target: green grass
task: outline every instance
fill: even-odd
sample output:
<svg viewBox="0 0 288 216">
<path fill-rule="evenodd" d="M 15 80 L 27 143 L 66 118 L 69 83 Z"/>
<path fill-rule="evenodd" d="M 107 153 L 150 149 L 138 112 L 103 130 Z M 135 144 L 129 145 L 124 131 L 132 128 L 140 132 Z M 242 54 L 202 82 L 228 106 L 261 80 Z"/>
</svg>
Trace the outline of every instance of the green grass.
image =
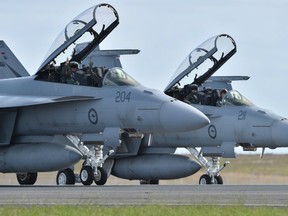
<svg viewBox="0 0 288 216">
<path fill-rule="evenodd" d="M 118 216 L 125 215 L 150 216 L 155 215 L 160 216 L 179 215 L 183 216 L 188 215 L 223 216 L 241 216 L 245 215 L 254 216 L 266 216 L 274 215 L 272 216 L 282 215 L 280 216 L 288 215 L 288 208 L 258 207 L 228 206 L 230 207 L 216 206 L 159 206 L 155 205 L 151 206 L 138 206 L 130 207 L 132 206 L 125 207 L 115 206 L 111 207 L 91 206 L 74 206 L 64 205 L 62 206 L 46 206 L 16 207 L 4 207 L 0 208 L 0 215 L 5 215 L 14 216 L 18 215 L 25 216 L 46 216 L 51 215 L 55 216 L 59 215 L 64 216 L 72 216 L 87 215 L 91 216 L 108 215 Z"/>
</svg>

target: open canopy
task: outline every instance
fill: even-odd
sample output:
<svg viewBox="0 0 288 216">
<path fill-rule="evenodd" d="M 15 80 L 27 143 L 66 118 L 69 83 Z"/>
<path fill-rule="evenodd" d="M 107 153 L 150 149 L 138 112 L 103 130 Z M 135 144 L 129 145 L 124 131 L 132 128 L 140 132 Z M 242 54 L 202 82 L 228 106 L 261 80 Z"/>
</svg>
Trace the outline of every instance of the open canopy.
<svg viewBox="0 0 288 216">
<path fill-rule="evenodd" d="M 222 34 L 213 37 L 204 42 L 190 53 L 189 54 L 178 68 L 172 78 L 168 85 L 163 92 L 168 93 L 174 87 L 182 85 L 182 87 L 186 84 L 196 84 L 199 86 L 212 76 L 225 62 L 236 53 L 236 44 L 232 37 L 226 34 Z"/>
<path fill-rule="evenodd" d="M 60 53 L 65 54 L 64 51 L 71 48 L 70 45 L 74 47 L 76 40 L 79 44 L 79 39 L 83 37 L 89 42 L 80 52 L 76 53 L 67 53 L 71 55 L 69 56 L 69 61 L 76 61 L 80 63 L 93 49 L 99 45 L 102 41 L 119 23 L 119 18 L 117 12 L 111 5 L 107 4 L 99 4 L 88 9 L 83 12 L 66 25 L 64 29 L 55 40 L 50 48 L 46 57 L 43 62 L 38 69 L 37 74 L 42 72 L 41 71 L 48 65 L 52 62 L 55 64 L 59 64 L 62 62 L 57 62 L 56 57 L 58 60 Z"/>
</svg>

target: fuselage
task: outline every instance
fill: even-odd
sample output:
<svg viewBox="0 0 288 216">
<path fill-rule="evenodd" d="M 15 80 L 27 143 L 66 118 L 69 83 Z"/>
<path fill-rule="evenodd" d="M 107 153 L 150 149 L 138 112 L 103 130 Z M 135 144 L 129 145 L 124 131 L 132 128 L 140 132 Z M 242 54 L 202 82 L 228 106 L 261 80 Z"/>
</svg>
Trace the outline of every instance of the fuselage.
<svg viewBox="0 0 288 216">
<path fill-rule="evenodd" d="M 227 142 L 235 143 L 235 145 L 249 145 L 255 147 L 266 147 L 271 148 L 284 147 L 288 147 L 288 120 L 269 111 L 261 109 L 255 106 L 224 106 L 220 107 L 200 105 L 192 105 L 207 115 L 212 123 L 200 129 L 188 132 L 179 133 L 161 134 L 162 135 L 155 134 L 153 137 L 153 142 L 152 146 L 163 147 L 171 146 L 176 147 L 202 147 L 206 146 L 210 147 L 221 146 L 222 143 Z"/>
<path fill-rule="evenodd" d="M 88 133 L 96 133 L 101 132 L 107 127 L 117 127 L 123 129 L 132 129 L 146 133 L 163 132 L 167 132 L 191 129 L 201 127 L 208 123 L 208 119 L 199 111 L 181 102 L 171 98 L 165 95 L 159 91 L 148 89 L 142 86 L 103 86 L 102 88 L 58 83 L 35 80 L 33 76 L 23 78 L 0 80 L 0 90 L 2 94 L 10 97 L 12 101 L 7 101 L 13 110 L 16 110 L 17 116 L 14 131 L 14 135 L 38 135 Z M 173 118 L 172 111 L 183 114 L 182 119 L 177 116 Z M 5 101 L 2 107 L 9 108 L 5 107 Z"/>
</svg>

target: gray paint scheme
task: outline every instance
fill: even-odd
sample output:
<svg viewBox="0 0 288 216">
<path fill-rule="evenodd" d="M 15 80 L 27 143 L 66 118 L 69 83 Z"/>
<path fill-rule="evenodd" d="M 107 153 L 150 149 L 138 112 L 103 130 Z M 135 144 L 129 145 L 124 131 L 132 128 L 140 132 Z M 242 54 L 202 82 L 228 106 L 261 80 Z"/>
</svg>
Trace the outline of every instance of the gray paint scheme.
<svg viewBox="0 0 288 216">
<path fill-rule="evenodd" d="M 12 52 L 3 40 L 0 40 L 0 79 L 17 77 L 30 76 L 26 69 L 24 67 Z"/>
<path fill-rule="evenodd" d="M 201 97 L 205 91 L 209 92 L 208 87 L 212 88 L 212 93 L 208 94 L 208 103 L 203 103 L 199 100 L 199 104 L 190 104 L 205 114 L 211 120 L 210 124 L 200 129 L 187 132 L 163 134 L 154 134 L 151 147 L 161 148 L 172 147 L 183 147 L 190 151 L 206 170 L 206 174 L 200 177 L 199 184 L 224 184 L 219 172 L 229 163 L 225 162 L 221 167 L 219 163 L 219 157 L 227 158 L 231 158 L 235 157 L 235 146 L 241 146 L 246 151 L 254 151 L 258 148 L 262 148 L 262 157 L 266 148 L 276 149 L 275 148 L 288 146 L 288 138 L 287 134 L 288 128 L 288 119 L 265 109 L 257 107 L 240 93 L 232 88 L 231 82 L 238 80 L 249 80 L 248 76 L 217 76 L 206 79 L 210 69 L 208 68 L 207 73 L 202 76 L 207 80 L 201 83 L 198 78 L 193 79 L 193 74 L 195 67 L 190 72 L 190 85 L 194 83 L 199 85 L 198 97 Z M 172 88 L 166 89 L 166 93 L 173 96 L 178 99 L 185 101 L 185 86 L 181 86 L 177 88 L 169 83 Z M 213 89 L 220 92 L 225 87 L 228 91 L 221 102 L 222 106 L 217 106 L 217 104 L 213 104 Z M 193 51 L 188 55 L 187 59 L 193 59 Z M 178 84 L 183 81 L 179 79 L 173 82 Z M 187 69 L 192 66 L 186 63 Z M 194 50 L 201 49 L 201 45 Z M 199 58 L 203 64 L 205 60 Z M 220 67 L 212 65 L 218 70 Z M 182 71 L 186 71 L 184 66 Z M 200 148 L 199 152 L 196 148 Z"/>
<path fill-rule="evenodd" d="M 7 172 L 28 173 L 24 180 L 19 182 L 23 184 L 31 184 L 35 182 L 28 179 L 36 172 L 59 170 L 67 170 L 60 173 L 58 181 L 68 180 L 72 183 L 71 174 L 68 167 L 76 163 L 83 157 L 85 160 L 84 165 L 91 168 L 82 171 L 94 179 L 106 159 L 117 149 L 137 151 L 144 134 L 167 133 L 174 131 L 191 130 L 207 125 L 209 121 L 207 117 L 196 109 L 170 97 L 159 91 L 142 86 L 120 68 L 113 68 L 105 72 L 101 85 L 82 84 L 73 79 L 73 83 L 68 83 L 66 71 L 72 62 L 61 62 L 57 60 L 64 52 L 68 45 L 72 45 L 87 30 L 92 33 L 93 38 L 81 51 L 73 54 L 70 61 L 77 61 L 81 64 L 85 57 L 91 53 L 118 24 L 118 14 L 112 6 L 107 4 L 101 4 L 90 8 L 84 12 L 92 12 L 93 16 L 88 16 L 82 13 L 61 32 L 67 34 L 67 29 L 70 24 L 76 25 L 81 24 L 71 37 L 59 37 L 55 40 L 59 43 L 59 38 L 64 38 L 65 40 L 49 52 L 48 57 L 41 65 L 35 75 L 16 78 L 10 74 L 12 78 L 0 80 L 0 93 L 1 101 L 0 105 L 1 127 L 0 152 L 0 172 Z M 95 18 L 99 8 L 106 11 L 113 19 L 109 19 L 108 23 L 95 22 Z M 102 28 L 94 28 L 90 23 L 94 23 Z M 86 76 L 92 76 L 93 67 L 89 67 L 91 73 Z M 181 113 L 185 115 L 170 115 L 173 113 Z M 7 59 L 2 59 L 5 65 Z M 25 74 L 21 68 L 21 75 Z M 89 17 L 93 20 L 84 20 Z M 61 79 L 56 79 L 59 74 Z"/>
<path fill-rule="evenodd" d="M 287 118 L 278 115 L 265 109 L 256 106 L 237 91 L 233 90 L 232 85 L 232 81 L 245 81 L 250 78 L 247 76 L 212 76 L 222 65 L 221 61 L 216 61 L 214 66 L 210 64 L 209 67 L 201 66 L 201 64 L 214 59 L 213 55 L 220 56 L 219 60 L 224 56 L 219 55 L 216 48 L 212 47 L 213 53 L 205 48 L 204 57 L 198 55 L 192 56 L 206 46 L 201 45 L 193 50 L 179 67 L 180 70 L 175 73 L 172 79 L 172 84 L 170 83 L 165 90 L 166 93 L 180 100 L 184 100 L 185 88 L 196 82 L 199 86 L 199 94 L 209 88 L 220 90 L 225 88 L 229 91 L 223 100 L 223 106 L 203 104 L 190 104 L 205 114 L 212 121 L 208 125 L 196 130 L 183 132 L 166 133 L 162 133 L 155 134 L 151 137 L 145 136 L 141 143 L 140 150 L 137 157 L 134 155 L 125 159 L 119 157 L 120 166 L 116 157 L 115 164 L 112 170 L 112 174 L 127 179 L 144 179 L 147 183 L 151 180 L 168 179 L 178 178 L 179 176 L 173 174 L 172 168 L 165 176 L 158 174 L 153 164 L 153 157 L 170 157 L 178 147 L 187 148 L 193 155 L 200 164 L 206 168 L 206 175 L 208 175 L 208 184 L 213 183 L 223 183 L 222 178 L 217 182 L 220 172 L 228 163 L 225 162 L 221 167 L 219 163 L 219 157 L 226 158 L 231 158 L 235 157 L 235 146 L 242 146 L 245 151 L 254 151 L 258 148 L 263 148 L 263 155 L 265 148 L 275 149 L 275 148 L 288 146 L 288 123 Z M 167 170 L 177 164 L 177 160 L 173 161 L 172 156 L 169 161 L 165 161 L 161 165 L 157 164 L 162 170 Z M 225 35 L 221 35 L 212 38 L 226 37 L 231 39 L 236 51 L 236 44 L 230 36 Z M 181 168 L 187 165 L 183 160 L 182 165 L 178 164 L 184 174 L 186 170 Z M 139 159 L 146 156 L 146 163 L 138 163 Z M 216 69 L 211 72 L 211 67 Z M 203 73 L 196 75 L 201 70 Z M 196 59 L 196 63 L 190 60 Z M 186 79 L 183 84 L 182 78 Z M 150 170 L 145 172 L 141 170 Z M 219 50 L 223 49 L 219 46 Z"/>
</svg>

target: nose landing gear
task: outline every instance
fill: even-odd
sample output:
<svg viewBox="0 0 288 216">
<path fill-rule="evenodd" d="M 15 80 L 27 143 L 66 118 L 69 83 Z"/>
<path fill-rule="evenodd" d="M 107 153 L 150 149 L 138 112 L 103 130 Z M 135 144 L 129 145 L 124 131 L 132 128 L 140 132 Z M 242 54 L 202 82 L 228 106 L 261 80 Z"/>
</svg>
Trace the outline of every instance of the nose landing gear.
<svg viewBox="0 0 288 216">
<path fill-rule="evenodd" d="M 212 157 L 208 159 L 204 157 L 203 156 L 201 153 L 194 148 L 186 148 L 197 160 L 201 165 L 206 167 L 206 174 L 202 175 L 199 180 L 199 184 L 201 185 L 214 184 L 223 184 L 223 180 L 219 173 L 231 162 L 227 161 L 221 166 L 220 165 L 220 158 L 218 157 Z"/>
</svg>

